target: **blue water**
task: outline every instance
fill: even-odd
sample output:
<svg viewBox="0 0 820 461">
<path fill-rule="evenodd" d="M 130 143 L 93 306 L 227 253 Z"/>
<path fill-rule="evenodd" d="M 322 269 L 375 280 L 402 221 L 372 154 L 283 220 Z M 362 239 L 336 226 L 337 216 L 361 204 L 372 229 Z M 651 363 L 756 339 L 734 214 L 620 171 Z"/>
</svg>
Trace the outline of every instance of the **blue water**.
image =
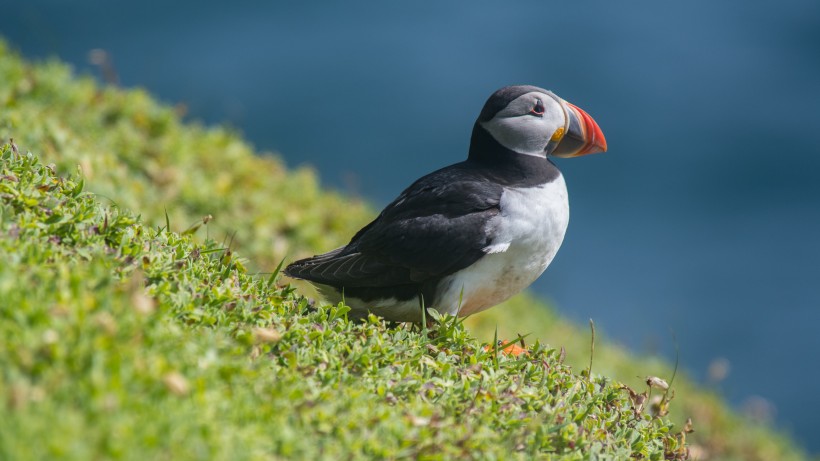
<svg viewBox="0 0 820 461">
<path fill-rule="evenodd" d="M 672 355 L 671 329 L 680 343 L 682 365 L 702 380 L 712 359 L 726 358 L 732 369 L 720 389 L 738 407 L 757 395 L 774 404 L 777 422 L 817 453 L 820 441 L 813 433 L 820 407 L 818 354 L 820 345 L 820 182 L 815 178 L 820 170 L 820 3 L 810 0 L 722 2 L 592 1 L 588 2 L 482 1 L 402 5 L 391 2 L 316 5 L 243 1 L 214 5 L 191 0 L 120 5 L 105 1 L 3 0 L 0 32 L 28 57 L 57 56 L 90 73 L 86 52 L 94 47 L 109 50 L 124 86 L 144 86 L 168 102 L 185 102 L 193 119 L 235 125 L 260 149 L 277 151 L 292 165 L 313 164 L 327 185 L 364 196 L 382 206 L 419 175 L 464 158 L 472 124 L 487 95 L 502 85 L 528 83 L 546 87 L 592 114 L 604 131 L 611 151 L 605 154 L 559 161 L 569 184 L 572 218 L 567 238 L 554 263 L 533 289 L 556 302 L 565 315 L 583 322 L 591 317 L 608 336 L 637 350 Z"/>
</svg>

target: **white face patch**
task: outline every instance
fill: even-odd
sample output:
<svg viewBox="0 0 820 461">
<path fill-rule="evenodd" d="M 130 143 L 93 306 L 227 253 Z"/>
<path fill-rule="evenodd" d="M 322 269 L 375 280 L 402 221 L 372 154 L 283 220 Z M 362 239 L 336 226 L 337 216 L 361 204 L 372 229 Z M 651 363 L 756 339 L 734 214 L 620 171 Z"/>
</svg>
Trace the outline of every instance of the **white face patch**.
<svg viewBox="0 0 820 461">
<path fill-rule="evenodd" d="M 510 102 L 505 108 L 497 113 L 491 120 L 481 123 L 484 128 L 492 135 L 495 140 L 508 149 L 521 154 L 546 157 L 545 149 L 556 130 L 565 127 L 567 119 L 563 105 L 556 96 L 538 92 L 531 92 L 523 95 Z M 539 100 L 543 106 L 543 114 L 539 116 L 532 113 Z"/>
</svg>

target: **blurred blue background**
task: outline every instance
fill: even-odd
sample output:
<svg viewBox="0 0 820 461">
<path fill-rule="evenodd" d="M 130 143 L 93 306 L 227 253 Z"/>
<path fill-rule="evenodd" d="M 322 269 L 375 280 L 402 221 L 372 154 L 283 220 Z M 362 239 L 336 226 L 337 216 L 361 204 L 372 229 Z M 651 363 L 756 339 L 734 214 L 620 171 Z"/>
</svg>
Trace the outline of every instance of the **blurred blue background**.
<svg viewBox="0 0 820 461">
<path fill-rule="evenodd" d="M 384 206 L 417 176 L 465 158 L 472 124 L 487 96 L 501 85 L 524 83 L 546 87 L 590 113 L 605 131 L 609 153 L 557 162 L 567 178 L 573 215 L 567 237 L 556 260 L 533 288 L 542 296 L 555 301 L 565 315 L 584 323 L 590 316 L 609 337 L 640 351 L 675 356 L 671 330 L 679 342 L 683 367 L 706 383 L 710 362 L 726 359 L 731 371 L 719 388 L 739 408 L 762 397 L 774 405 L 776 421 L 817 453 L 820 441 L 814 433 L 820 407 L 818 354 L 820 350 L 820 142 L 820 2 L 812 0 L 721 2 L 593 1 L 589 2 L 485 1 L 414 4 L 383 3 L 306 4 L 298 2 L 146 2 L 3 0 L 0 33 L 29 58 L 57 56 L 85 73 L 98 73 L 87 61 L 91 48 L 108 50 L 124 87 L 143 86 L 169 103 L 186 103 L 191 118 L 238 127 L 259 149 L 277 151 L 291 165 L 312 164 L 327 184 Z"/>
</svg>

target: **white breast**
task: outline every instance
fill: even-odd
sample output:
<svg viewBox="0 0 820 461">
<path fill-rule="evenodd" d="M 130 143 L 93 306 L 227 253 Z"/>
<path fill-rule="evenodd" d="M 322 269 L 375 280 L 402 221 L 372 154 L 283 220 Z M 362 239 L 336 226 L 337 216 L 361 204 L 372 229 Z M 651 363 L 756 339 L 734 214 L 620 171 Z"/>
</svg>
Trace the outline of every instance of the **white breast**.
<svg viewBox="0 0 820 461">
<path fill-rule="evenodd" d="M 530 285 L 547 267 L 555 256 L 563 240 L 568 223 L 569 213 L 566 184 L 561 175 L 555 180 L 542 186 L 522 189 L 506 189 L 501 197 L 500 206 L 501 213 L 487 224 L 486 232 L 495 237 L 486 249 L 487 255 L 471 266 L 453 274 L 443 281 L 437 298 L 438 310 L 455 315 L 465 316 L 491 307 L 507 299 Z"/>
</svg>

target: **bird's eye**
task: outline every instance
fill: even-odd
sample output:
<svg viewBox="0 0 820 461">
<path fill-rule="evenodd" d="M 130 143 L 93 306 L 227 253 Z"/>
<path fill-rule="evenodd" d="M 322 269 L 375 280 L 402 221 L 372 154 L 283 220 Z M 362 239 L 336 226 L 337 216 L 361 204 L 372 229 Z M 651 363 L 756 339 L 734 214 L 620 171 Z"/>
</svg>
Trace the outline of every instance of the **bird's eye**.
<svg viewBox="0 0 820 461">
<path fill-rule="evenodd" d="M 545 108 L 541 100 L 536 98 L 536 102 L 533 108 L 531 109 L 530 114 L 537 116 L 541 116 L 545 113 Z"/>
</svg>

